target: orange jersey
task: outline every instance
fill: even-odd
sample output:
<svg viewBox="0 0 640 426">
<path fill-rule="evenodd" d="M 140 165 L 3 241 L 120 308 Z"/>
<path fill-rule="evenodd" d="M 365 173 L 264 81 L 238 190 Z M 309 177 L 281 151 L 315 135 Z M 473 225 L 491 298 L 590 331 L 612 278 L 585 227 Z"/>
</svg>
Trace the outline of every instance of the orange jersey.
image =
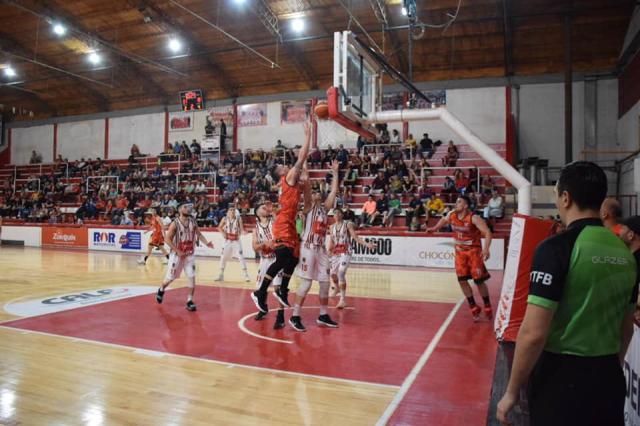
<svg viewBox="0 0 640 426">
<path fill-rule="evenodd" d="M 481 247 L 481 234 L 478 228 L 472 223 L 473 213 L 468 213 L 463 218 L 459 218 L 458 213 L 454 211 L 450 214 L 449 218 L 453 233 L 456 246 L 469 247 Z"/>
<path fill-rule="evenodd" d="M 290 186 L 286 181 L 286 175 L 281 178 L 281 192 L 279 199 L 280 209 L 276 217 L 273 228 L 273 235 L 277 244 L 279 242 L 297 245 L 299 241 L 296 228 L 296 216 L 298 211 L 301 195 L 298 186 Z"/>
<path fill-rule="evenodd" d="M 157 217 L 152 217 L 150 225 L 152 232 L 151 241 L 151 245 L 159 246 L 164 244 L 163 226 L 161 221 Z"/>
</svg>

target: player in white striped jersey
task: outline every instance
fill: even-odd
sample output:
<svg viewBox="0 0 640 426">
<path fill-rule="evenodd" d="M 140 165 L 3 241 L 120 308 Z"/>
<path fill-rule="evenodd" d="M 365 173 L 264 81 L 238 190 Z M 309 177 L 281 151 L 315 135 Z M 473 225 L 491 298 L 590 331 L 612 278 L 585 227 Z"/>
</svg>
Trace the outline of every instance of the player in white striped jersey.
<svg viewBox="0 0 640 426">
<path fill-rule="evenodd" d="M 259 288 L 269 268 L 276 260 L 276 256 L 273 249 L 274 245 L 272 211 L 272 205 L 270 204 L 261 204 L 256 207 L 255 211 L 257 218 L 255 227 L 253 231 L 253 248 L 260 256 L 259 270 L 256 284 L 258 289 Z M 280 329 L 284 327 L 284 305 L 280 305 L 274 325 L 274 329 Z M 282 271 L 273 279 L 272 283 L 274 290 L 278 289 L 282 281 Z M 267 313 L 259 311 L 254 320 L 261 320 Z"/>
<path fill-rule="evenodd" d="M 214 281 L 224 281 L 224 271 L 228 260 L 235 254 L 240 261 L 246 283 L 250 281 L 247 269 L 247 265 L 243 255 L 242 245 L 240 239 L 243 233 L 243 224 L 242 219 L 235 207 L 230 206 L 226 215 L 219 224 L 218 229 L 222 234 L 224 239 L 224 243 L 222 253 L 220 260 L 220 274 Z"/>
<path fill-rule="evenodd" d="M 322 200 L 322 195 L 318 192 L 311 193 L 309 185 L 305 190 L 305 196 L 303 213 L 305 217 L 305 227 L 302 234 L 300 261 L 297 268 L 297 274 L 301 281 L 297 290 L 296 302 L 289 322 L 296 331 L 306 331 L 300 316 L 301 308 L 314 280 L 319 282 L 320 315 L 316 323 L 329 327 L 338 327 L 337 323 L 331 319 L 327 312 L 329 295 L 329 258 L 325 247 L 328 215 L 328 211 L 334 206 L 339 184 L 339 163 L 335 160 L 332 164 L 332 177 L 331 190 L 324 202 Z"/>
<path fill-rule="evenodd" d="M 330 262 L 331 266 L 330 271 L 331 278 L 333 282 L 332 288 L 333 296 L 335 296 L 339 287 L 340 294 L 340 300 L 336 307 L 340 309 L 346 308 L 346 273 L 350 263 L 353 241 L 365 246 L 370 249 L 374 249 L 375 245 L 364 240 L 357 235 L 353 222 L 343 220 L 343 211 L 340 209 L 334 209 L 334 216 L 335 223 L 329 228 L 329 245 L 328 250 L 330 254 Z"/>
<path fill-rule="evenodd" d="M 193 297 L 195 290 L 195 244 L 197 239 L 209 247 L 213 249 L 213 243 L 207 241 L 200 231 L 196 222 L 192 215 L 192 203 L 181 203 L 178 207 L 178 216 L 170 225 L 166 235 L 165 243 L 170 247 L 171 251 L 169 257 L 169 261 L 164 282 L 158 290 L 156 296 L 156 302 L 162 303 L 165 290 L 175 279 L 179 278 L 184 269 L 188 281 L 189 293 L 186 307 L 188 311 L 196 311 L 196 306 L 193 301 Z"/>
</svg>

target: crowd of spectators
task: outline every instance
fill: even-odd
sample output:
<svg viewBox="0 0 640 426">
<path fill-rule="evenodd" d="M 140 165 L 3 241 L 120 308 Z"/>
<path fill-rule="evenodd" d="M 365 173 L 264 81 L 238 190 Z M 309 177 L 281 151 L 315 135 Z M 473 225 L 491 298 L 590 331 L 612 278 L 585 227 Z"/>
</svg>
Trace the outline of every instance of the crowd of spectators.
<svg viewBox="0 0 640 426">
<path fill-rule="evenodd" d="M 0 182 L 0 215 L 38 222 L 58 223 L 63 221 L 81 223 L 87 220 L 105 220 L 115 225 L 142 225 L 149 209 L 156 209 L 161 215 L 171 217 L 178 203 L 184 200 L 193 202 L 201 226 L 217 226 L 229 207 L 237 208 L 241 214 L 251 214 L 253 205 L 267 201 L 276 202 L 280 183 L 274 173 L 277 164 L 293 164 L 296 159 L 296 148 L 289 148 L 279 140 L 271 150 L 256 149 L 224 155 L 221 164 L 202 157 L 199 143 L 195 139 L 191 143 L 175 141 L 163 155 L 149 163 L 136 145 L 132 145 L 127 164 L 106 163 L 100 158 L 69 161 L 58 155 L 51 171 L 38 176 L 19 176 L 23 180 L 14 194 L 12 181 Z M 354 191 L 370 194 L 359 215 L 354 214 L 354 221 L 360 226 L 393 226 L 395 217 L 404 215 L 404 225 L 414 231 L 423 230 L 423 219 L 445 214 L 458 193 L 468 195 L 472 201 L 472 208 L 492 220 L 504 217 L 504 200 L 495 188 L 491 176 L 479 176 L 477 168 L 458 168 L 445 178 L 441 188 L 430 184 L 431 159 L 442 141 L 432 141 L 426 133 L 418 144 L 411 134 L 403 144 L 396 130 L 391 135 L 379 134 L 384 146 L 372 146 L 359 140 L 357 153 L 351 153 L 341 145 L 311 152 L 308 162 L 311 169 L 323 169 L 335 159 L 341 164 L 340 178 L 342 183 L 337 198 L 338 206 L 345 208 L 354 202 Z M 312 179 L 311 185 L 323 194 L 329 191 L 332 174 L 327 172 L 324 177 Z M 457 148 L 451 141 L 442 162 L 454 168 L 459 155 Z M 60 206 L 65 203 L 79 206 L 73 215 L 64 215 Z M 179 160 L 180 169 L 173 162 L 170 168 L 165 163 Z M 374 177 L 363 182 L 362 177 Z M 217 187 L 217 196 L 211 196 Z"/>
</svg>

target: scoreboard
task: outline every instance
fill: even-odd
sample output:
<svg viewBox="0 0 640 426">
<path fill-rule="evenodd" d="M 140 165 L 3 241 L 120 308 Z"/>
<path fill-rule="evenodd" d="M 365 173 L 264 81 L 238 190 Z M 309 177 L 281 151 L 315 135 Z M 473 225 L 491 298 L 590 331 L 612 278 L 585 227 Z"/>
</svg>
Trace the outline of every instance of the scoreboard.
<svg viewBox="0 0 640 426">
<path fill-rule="evenodd" d="M 201 89 L 196 89 L 194 90 L 189 90 L 180 92 L 180 101 L 183 111 L 204 110 L 204 98 L 203 93 Z"/>
</svg>

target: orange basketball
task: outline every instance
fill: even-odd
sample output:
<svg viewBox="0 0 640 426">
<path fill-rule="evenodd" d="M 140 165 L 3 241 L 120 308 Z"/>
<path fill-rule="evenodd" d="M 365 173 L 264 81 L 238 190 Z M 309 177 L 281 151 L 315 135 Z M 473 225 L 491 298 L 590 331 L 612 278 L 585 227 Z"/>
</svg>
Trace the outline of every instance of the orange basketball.
<svg viewBox="0 0 640 426">
<path fill-rule="evenodd" d="M 326 102 L 319 102 L 315 107 L 314 111 L 317 118 L 323 120 L 325 120 L 329 118 L 329 111 L 328 106 Z"/>
</svg>

